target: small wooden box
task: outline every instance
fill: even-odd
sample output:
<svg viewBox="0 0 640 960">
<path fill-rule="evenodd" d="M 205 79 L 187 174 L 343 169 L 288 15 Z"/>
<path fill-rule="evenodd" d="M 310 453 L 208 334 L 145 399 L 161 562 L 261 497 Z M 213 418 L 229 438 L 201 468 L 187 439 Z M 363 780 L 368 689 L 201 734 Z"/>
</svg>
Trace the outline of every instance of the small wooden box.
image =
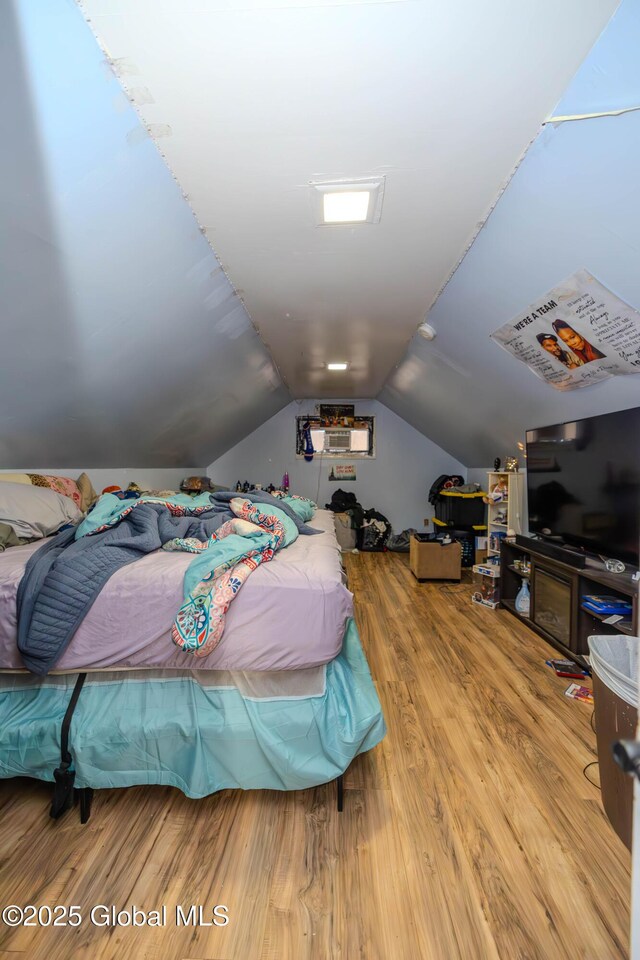
<svg viewBox="0 0 640 960">
<path fill-rule="evenodd" d="M 461 580 L 461 545 L 458 541 L 444 546 L 435 541 L 421 542 L 412 536 L 410 543 L 410 568 L 415 577 L 420 581 L 435 579 L 442 579 Z"/>
</svg>

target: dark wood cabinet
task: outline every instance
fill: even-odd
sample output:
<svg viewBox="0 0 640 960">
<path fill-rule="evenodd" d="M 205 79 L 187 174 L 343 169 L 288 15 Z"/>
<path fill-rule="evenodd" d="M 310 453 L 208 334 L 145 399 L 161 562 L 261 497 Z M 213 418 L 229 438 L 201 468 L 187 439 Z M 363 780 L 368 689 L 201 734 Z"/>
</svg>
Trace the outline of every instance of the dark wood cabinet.
<svg viewBox="0 0 640 960">
<path fill-rule="evenodd" d="M 621 633 L 636 636 L 638 627 L 638 583 L 632 580 L 631 573 L 613 574 L 594 564 L 581 569 L 537 553 L 534 549 L 524 547 L 511 541 L 504 541 L 501 547 L 501 605 L 527 623 L 537 632 L 566 655 L 581 661 L 588 653 L 588 636 L 596 634 Z M 612 624 L 605 623 L 606 617 L 590 612 L 582 606 L 584 597 L 591 594 L 612 596 L 631 600 L 633 607 L 632 618 Z M 515 610 L 515 598 L 521 586 L 524 575 L 518 567 L 524 562 L 529 564 L 528 580 L 531 594 L 530 617 L 523 617 Z"/>
</svg>

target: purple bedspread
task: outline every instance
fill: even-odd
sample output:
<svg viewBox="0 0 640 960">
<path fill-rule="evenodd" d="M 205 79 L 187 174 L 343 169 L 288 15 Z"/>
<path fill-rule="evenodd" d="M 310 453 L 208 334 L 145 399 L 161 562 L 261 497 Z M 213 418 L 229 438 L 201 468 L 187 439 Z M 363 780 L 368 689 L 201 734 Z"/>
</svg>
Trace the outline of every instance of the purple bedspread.
<svg viewBox="0 0 640 960">
<path fill-rule="evenodd" d="M 342 582 L 339 547 L 335 538 L 333 513 L 319 509 L 313 517 L 313 526 L 326 532 L 321 536 L 303 536 L 253 572 L 227 613 L 225 630 L 219 646 L 208 657 L 197 658 L 183 652 L 171 641 L 170 632 L 175 615 L 183 601 L 183 577 L 193 555 L 159 550 L 116 572 L 103 588 L 56 667 L 56 672 L 109 667 L 156 667 L 219 670 L 291 670 L 327 663 L 340 652 L 348 618 L 353 615 L 352 596 Z M 23 669 L 17 645 L 16 594 L 27 560 L 42 542 L 11 548 L 0 554 L 0 669 Z"/>
</svg>

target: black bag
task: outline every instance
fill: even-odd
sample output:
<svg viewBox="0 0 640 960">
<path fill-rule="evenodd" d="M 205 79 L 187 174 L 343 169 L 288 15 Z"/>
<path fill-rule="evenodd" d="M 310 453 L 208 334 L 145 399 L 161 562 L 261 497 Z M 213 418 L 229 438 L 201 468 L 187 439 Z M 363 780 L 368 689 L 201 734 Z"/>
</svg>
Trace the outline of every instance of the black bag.
<svg viewBox="0 0 640 960">
<path fill-rule="evenodd" d="M 418 531 L 414 528 L 409 528 L 396 535 L 391 535 L 387 542 L 387 549 L 390 551 L 408 553 L 410 552 L 410 542 L 411 536 L 416 535 Z"/>
<path fill-rule="evenodd" d="M 358 549 L 367 552 L 383 551 L 386 547 L 387 543 L 392 531 L 391 525 L 387 518 L 376 510 L 372 509 L 364 512 L 363 517 L 363 523 L 359 533 L 359 538 Z"/>
</svg>

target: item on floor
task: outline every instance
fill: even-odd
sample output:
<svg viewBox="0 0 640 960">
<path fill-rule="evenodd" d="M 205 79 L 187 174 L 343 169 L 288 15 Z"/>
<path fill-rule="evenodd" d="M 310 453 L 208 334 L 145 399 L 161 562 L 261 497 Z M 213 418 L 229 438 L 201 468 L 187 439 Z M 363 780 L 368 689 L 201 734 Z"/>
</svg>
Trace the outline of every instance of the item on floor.
<svg viewBox="0 0 640 960">
<path fill-rule="evenodd" d="M 457 541 L 445 546 L 432 535 L 428 534 L 415 534 L 410 541 L 410 569 L 417 580 L 448 579 L 460 581 L 461 577 L 461 544 Z"/>
<path fill-rule="evenodd" d="M 464 568 L 472 567 L 475 561 L 475 533 L 473 529 L 461 529 L 455 528 L 446 530 L 452 540 L 459 542 L 461 549 L 461 563 Z M 438 536 L 442 536 L 443 532 L 443 528 L 438 528 Z"/>
<path fill-rule="evenodd" d="M 409 528 L 396 535 L 391 535 L 387 543 L 387 548 L 389 551 L 406 553 L 410 553 L 410 538 L 419 532 L 414 528 Z"/>
<path fill-rule="evenodd" d="M 493 564 L 477 564 L 473 566 L 473 580 L 474 590 L 472 596 L 472 602 L 494 609 L 499 606 L 500 594 L 500 570 Z"/>
<path fill-rule="evenodd" d="M 476 536 L 474 544 L 474 564 L 481 564 L 485 562 L 487 558 L 487 554 L 488 538 L 485 536 Z"/>
<path fill-rule="evenodd" d="M 552 668 L 557 676 L 562 677 L 580 679 L 589 675 L 587 671 L 581 667 L 574 661 L 567 659 L 551 659 L 545 661 L 545 664 Z"/>
<path fill-rule="evenodd" d="M 565 690 L 564 695 L 569 698 L 579 700 L 588 704 L 593 705 L 594 703 L 594 699 L 592 691 L 588 688 L 582 685 L 575 683 L 573 683 Z"/>
<path fill-rule="evenodd" d="M 346 551 L 351 551 L 356 548 L 357 534 L 350 514 L 346 513 L 334 513 L 336 537 L 341 550 Z"/>
<path fill-rule="evenodd" d="M 530 614 L 530 602 L 529 581 L 525 577 L 522 581 L 522 585 L 515 598 L 515 610 L 522 616 L 528 617 Z"/>
<path fill-rule="evenodd" d="M 589 636 L 590 663 L 593 674 L 593 687 L 595 702 L 595 721 L 602 801 L 606 813 L 615 831 L 627 847 L 631 849 L 633 819 L 633 779 L 624 773 L 615 762 L 611 746 L 615 740 L 635 740 L 638 720 L 638 657 L 640 642 L 639 638 L 620 634 Z"/>
<path fill-rule="evenodd" d="M 387 542 L 392 532 L 392 528 L 388 519 L 378 511 L 372 509 L 364 512 L 360 534 L 357 545 L 359 550 L 367 552 L 379 552 L 386 549 Z"/>
</svg>

